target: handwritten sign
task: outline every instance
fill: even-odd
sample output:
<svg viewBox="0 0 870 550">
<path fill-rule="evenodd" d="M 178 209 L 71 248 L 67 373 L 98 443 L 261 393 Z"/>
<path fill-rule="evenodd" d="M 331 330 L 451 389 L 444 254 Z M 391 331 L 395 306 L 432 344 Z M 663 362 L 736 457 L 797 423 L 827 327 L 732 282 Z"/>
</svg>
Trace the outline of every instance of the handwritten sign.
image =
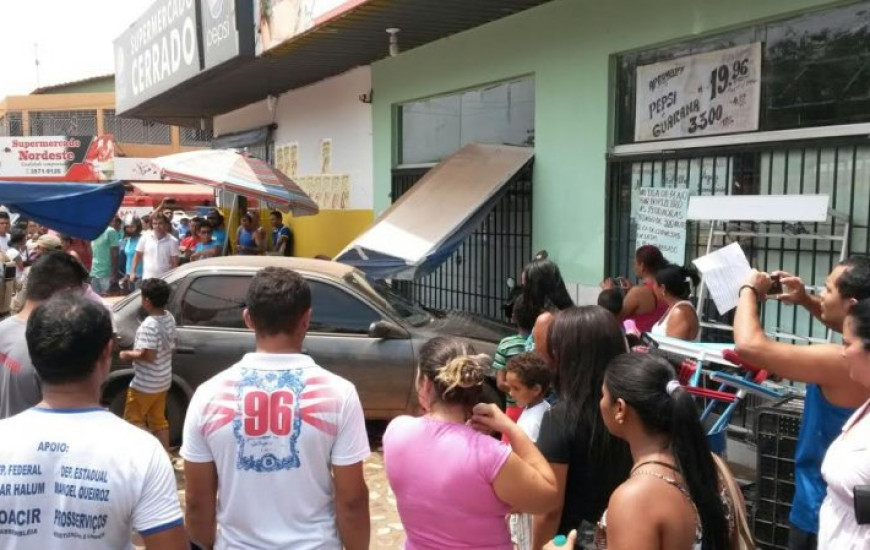
<svg viewBox="0 0 870 550">
<path fill-rule="evenodd" d="M 689 193 L 688 189 L 666 188 L 650 188 L 646 187 L 638 189 L 637 226 L 636 243 L 638 247 L 649 244 L 659 247 L 666 259 L 679 265 L 683 265 L 685 258 L 686 226 L 686 215 Z"/>
<path fill-rule="evenodd" d="M 635 141 L 645 141 L 757 130 L 760 104 L 761 43 L 754 43 L 637 67 Z"/>
</svg>

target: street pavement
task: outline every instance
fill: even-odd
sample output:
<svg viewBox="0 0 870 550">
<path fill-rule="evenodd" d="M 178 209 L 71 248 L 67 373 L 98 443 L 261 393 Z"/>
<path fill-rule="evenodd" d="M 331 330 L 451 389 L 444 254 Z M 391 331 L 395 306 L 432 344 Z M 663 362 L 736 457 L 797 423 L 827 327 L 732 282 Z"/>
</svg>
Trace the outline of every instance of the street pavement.
<svg viewBox="0 0 870 550">
<path fill-rule="evenodd" d="M 405 538 L 403 529 L 397 512 L 395 498 L 388 484 L 384 468 L 383 455 L 381 444 L 381 436 L 385 427 L 385 423 L 369 423 L 368 428 L 372 454 L 364 463 L 364 472 L 370 495 L 371 535 L 371 543 L 370 547 L 374 550 L 400 550 L 403 546 Z M 179 489 L 178 494 L 183 508 L 184 505 L 184 479 L 181 469 L 181 461 L 172 460 L 179 465 L 176 469 L 176 478 Z M 138 536 L 134 536 L 134 545 L 137 550 L 144 550 L 144 546 Z M 173 457 L 177 457 L 178 453 L 174 450 Z"/>
</svg>

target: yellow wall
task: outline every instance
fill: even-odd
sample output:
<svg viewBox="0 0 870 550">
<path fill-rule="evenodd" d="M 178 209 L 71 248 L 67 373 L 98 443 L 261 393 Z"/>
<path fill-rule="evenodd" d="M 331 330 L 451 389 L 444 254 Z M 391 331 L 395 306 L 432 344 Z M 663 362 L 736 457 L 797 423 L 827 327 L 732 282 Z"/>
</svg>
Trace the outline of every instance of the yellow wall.
<svg viewBox="0 0 870 550">
<path fill-rule="evenodd" d="M 285 222 L 293 231 L 295 244 L 294 249 L 296 256 L 305 257 L 314 257 L 320 254 L 332 257 L 338 254 L 342 249 L 371 225 L 374 218 L 373 210 L 321 210 L 319 214 L 312 216 L 296 217 L 285 215 Z"/>
<path fill-rule="evenodd" d="M 331 258 L 338 254 L 342 249 L 371 225 L 374 218 L 373 210 L 323 210 L 315 216 L 294 217 L 289 214 L 284 214 L 284 223 L 292 229 L 294 237 L 294 256 L 312 258 L 319 255 L 324 255 Z M 230 239 L 234 244 L 238 224 L 230 219 L 230 208 L 221 209 L 225 219 L 225 225 Z M 269 210 L 259 210 L 259 223 L 266 231 L 268 238 L 268 246 L 271 250 L 271 226 Z"/>
</svg>

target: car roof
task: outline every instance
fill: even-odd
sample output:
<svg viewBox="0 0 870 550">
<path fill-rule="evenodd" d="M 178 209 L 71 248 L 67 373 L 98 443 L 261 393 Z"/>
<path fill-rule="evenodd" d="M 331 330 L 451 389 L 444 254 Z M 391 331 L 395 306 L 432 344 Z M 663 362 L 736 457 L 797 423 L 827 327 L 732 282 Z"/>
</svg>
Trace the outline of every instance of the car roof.
<svg viewBox="0 0 870 550">
<path fill-rule="evenodd" d="M 258 270 L 270 266 L 282 267 L 296 271 L 323 275 L 336 278 L 343 278 L 355 269 L 351 266 L 336 262 L 296 257 L 268 256 L 241 256 L 235 255 L 198 260 L 183 265 L 174 270 L 175 274 L 183 274 L 196 271 L 224 268 L 237 268 Z"/>
</svg>

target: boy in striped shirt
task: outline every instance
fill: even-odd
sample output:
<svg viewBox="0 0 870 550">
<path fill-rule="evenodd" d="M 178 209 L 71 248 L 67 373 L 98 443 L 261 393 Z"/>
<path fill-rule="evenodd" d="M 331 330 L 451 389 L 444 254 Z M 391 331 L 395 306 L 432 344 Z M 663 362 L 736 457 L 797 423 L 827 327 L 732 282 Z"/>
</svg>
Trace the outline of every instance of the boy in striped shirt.
<svg viewBox="0 0 870 550">
<path fill-rule="evenodd" d="M 522 296 L 518 296 L 515 300 L 513 305 L 512 322 L 517 326 L 518 334 L 506 337 L 500 341 L 493 358 L 492 368 L 496 371 L 497 387 L 505 393 L 506 403 L 506 413 L 515 423 L 524 409 L 518 406 L 509 393 L 509 387 L 506 380 L 506 365 L 511 358 L 525 352 L 526 342 L 534 326 L 536 318 L 535 313 L 527 305 Z M 508 442 L 505 436 L 504 441 Z"/>
<path fill-rule="evenodd" d="M 167 283 L 161 279 L 151 278 L 142 282 L 141 289 L 142 306 L 149 315 L 141 324 L 136 333 L 133 350 L 122 351 L 119 356 L 121 360 L 133 360 L 134 376 L 128 389 L 124 413 L 124 419 L 133 424 L 151 432 L 156 436 L 166 450 L 169 446 L 169 425 L 165 415 L 166 396 L 171 385 L 171 362 L 176 340 L 176 326 L 174 317 L 165 308 L 170 296 L 171 289 Z"/>
</svg>

